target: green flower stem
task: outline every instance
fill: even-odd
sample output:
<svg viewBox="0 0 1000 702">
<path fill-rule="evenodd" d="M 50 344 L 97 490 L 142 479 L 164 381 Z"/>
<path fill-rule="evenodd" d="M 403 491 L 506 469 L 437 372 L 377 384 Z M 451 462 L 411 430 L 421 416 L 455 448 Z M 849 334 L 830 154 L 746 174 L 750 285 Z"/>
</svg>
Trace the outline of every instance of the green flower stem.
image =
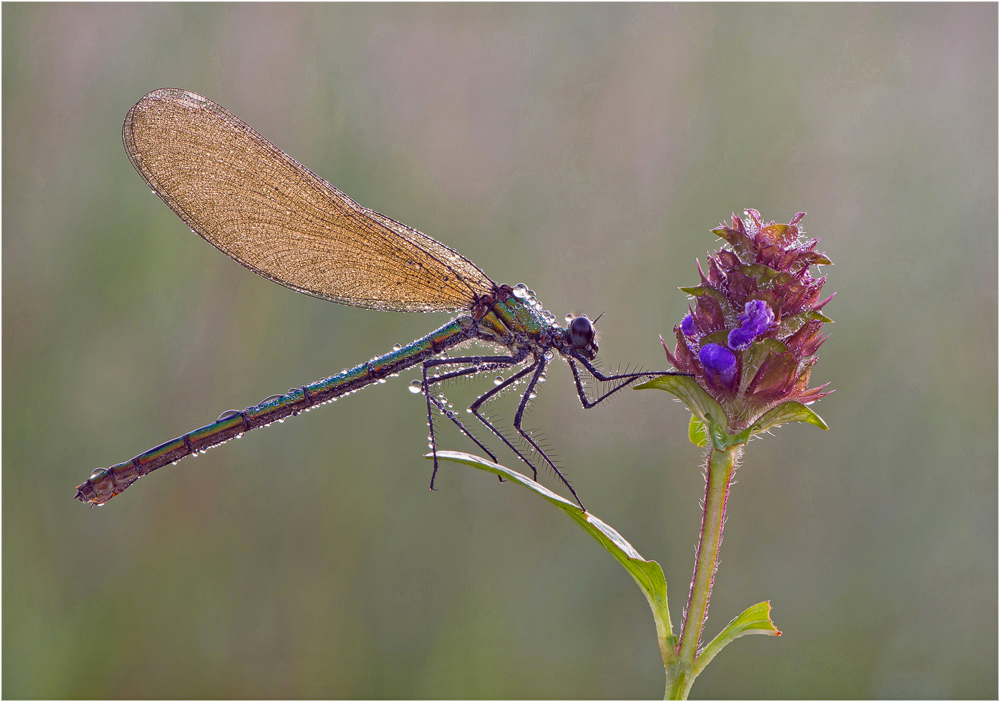
<svg viewBox="0 0 1000 702">
<path fill-rule="evenodd" d="M 742 444 L 722 449 L 710 445 L 707 463 L 706 491 L 702 527 L 697 551 L 695 568 L 681 632 L 677 663 L 673 670 L 668 670 L 666 697 L 670 699 L 685 699 L 698 672 L 694 666 L 705 622 L 721 543 L 727 500 L 733 472 L 742 450 Z"/>
</svg>

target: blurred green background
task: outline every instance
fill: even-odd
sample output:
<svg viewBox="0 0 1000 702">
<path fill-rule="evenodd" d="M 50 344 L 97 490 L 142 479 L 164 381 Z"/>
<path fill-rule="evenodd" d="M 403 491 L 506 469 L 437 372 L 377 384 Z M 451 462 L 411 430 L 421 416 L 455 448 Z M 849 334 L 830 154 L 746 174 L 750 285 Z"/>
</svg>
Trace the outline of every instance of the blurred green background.
<svg viewBox="0 0 1000 702">
<path fill-rule="evenodd" d="M 645 698 L 662 696 L 664 678 L 648 606 L 627 573 L 563 515 L 532 495 L 476 471 L 446 464 L 430 494 L 423 407 L 402 378 L 157 473 L 100 510 L 71 499 L 87 474 L 287 388 L 324 377 L 428 332 L 448 317 L 370 312 L 309 299 L 250 274 L 192 234 L 141 182 L 123 153 L 119 127 L 128 108 L 152 88 L 181 86 L 211 97 L 356 200 L 454 246 L 499 282 L 526 282 L 553 313 L 601 313 L 603 362 L 666 367 L 656 334 L 668 335 L 688 306 L 678 286 L 698 283 L 694 260 L 717 246 L 708 229 L 748 206 L 780 222 L 805 209 L 805 228 L 837 264 L 827 270 L 835 324 L 812 378 L 837 390 L 816 406 L 832 430 L 794 424 L 750 446 L 735 485 L 706 634 L 711 637 L 747 605 L 769 598 L 781 639 L 745 638 L 725 649 L 693 687 L 695 698 L 995 698 L 997 694 L 997 4 L 968 5 L 3 5 L 3 697 Z M 525 425 L 545 434 L 588 507 L 665 568 L 676 626 L 688 589 L 703 492 L 699 451 L 686 441 L 687 412 L 664 392 L 634 392 L 589 413 L 579 409 L 568 369 L 558 364 Z M 472 381 L 448 390 L 451 400 L 469 402 L 483 387 Z M 463 437 L 444 427 L 441 448 L 473 450 Z M 509 424 L 513 400 L 494 408 Z"/>
</svg>

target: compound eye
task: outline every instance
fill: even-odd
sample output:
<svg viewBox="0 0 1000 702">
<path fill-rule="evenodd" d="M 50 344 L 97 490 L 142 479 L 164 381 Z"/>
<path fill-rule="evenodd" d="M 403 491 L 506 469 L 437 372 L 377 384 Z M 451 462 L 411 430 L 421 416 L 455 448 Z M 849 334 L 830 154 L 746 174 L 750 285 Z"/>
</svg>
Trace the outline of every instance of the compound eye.
<svg viewBox="0 0 1000 702">
<path fill-rule="evenodd" d="M 576 348 L 582 349 L 591 345 L 595 336 L 595 330 L 591 321 L 587 317 L 581 316 L 573 319 L 570 325 L 569 331 L 572 345 Z"/>
</svg>

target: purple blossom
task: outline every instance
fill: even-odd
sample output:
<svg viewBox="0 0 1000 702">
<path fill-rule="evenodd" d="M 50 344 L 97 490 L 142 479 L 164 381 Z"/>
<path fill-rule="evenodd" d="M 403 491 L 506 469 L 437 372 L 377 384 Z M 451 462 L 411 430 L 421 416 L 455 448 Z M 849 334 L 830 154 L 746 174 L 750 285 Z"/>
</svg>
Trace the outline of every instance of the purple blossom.
<svg viewBox="0 0 1000 702">
<path fill-rule="evenodd" d="M 744 313 L 738 315 L 739 327 L 731 331 L 728 336 L 728 345 L 735 350 L 746 350 L 757 337 L 766 332 L 774 320 L 774 313 L 764 300 L 751 300 L 745 304 Z"/>
<path fill-rule="evenodd" d="M 692 315 L 689 313 L 682 319 L 680 326 L 682 333 L 686 336 L 693 336 L 698 333 L 694 323 Z"/>
<path fill-rule="evenodd" d="M 732 351 L 719 344 L 709 343 L 702 347 L 699 352 L 699 358 L 709 380 L 715 384 L 731 389 L 735 375 L 737 363 L 736 358 Z"/>
</svg>

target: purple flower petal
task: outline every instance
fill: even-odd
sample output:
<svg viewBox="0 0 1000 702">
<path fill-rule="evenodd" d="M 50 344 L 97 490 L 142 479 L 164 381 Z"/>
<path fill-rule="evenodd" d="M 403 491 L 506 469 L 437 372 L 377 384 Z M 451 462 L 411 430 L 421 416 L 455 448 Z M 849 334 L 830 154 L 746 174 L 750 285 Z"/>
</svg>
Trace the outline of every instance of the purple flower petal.
<svg viewBox="0 0 1000 702">
<path fill-rule="evenodd" d="M 721 345 L 709 343 L 702 347 L 699 352 L 699 358 L 705 370 L 706 374 L 714 383 L 731 388 L 734 380 L 736 368 L 736 358 L 732 351 Z"/>
<path fill-rule="evenodd" d="M 682 333 L 686 336 L 693 336 L 697 334 L 697 331 L 691 314 L 689 312 L 683 319 L 680 325 Z"/>
<path fill-rule="evenodd" d="M 730 347 L 735 350 L 743 350 L 749 347 L 756 338 L 767 331 L 774 320 L 774 313 L 764 300 L 753 300 L 746 303 L 744 313 L 738 315 L 740 327 L 731 331 L 727 340 Z"/>
</svg>

